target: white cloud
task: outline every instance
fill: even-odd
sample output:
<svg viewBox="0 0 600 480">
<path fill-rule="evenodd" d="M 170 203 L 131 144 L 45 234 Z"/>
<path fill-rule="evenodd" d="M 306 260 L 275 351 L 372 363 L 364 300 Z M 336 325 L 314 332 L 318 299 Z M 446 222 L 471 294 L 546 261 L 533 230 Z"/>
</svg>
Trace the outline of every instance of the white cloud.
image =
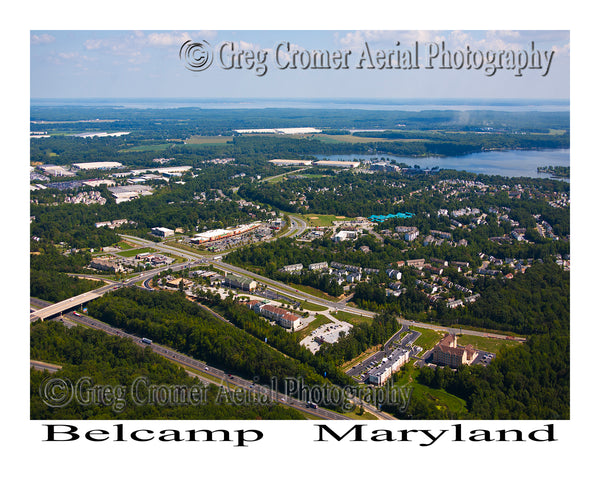
<svg viewBox="0 0 600 480">
<path fill-rule="evenodd" d="M 94 50 L 99 49 L 106 45 L 106 42 L 100 39 L 89 39 L 84 42 L 84 45 L 87 50 Z"/>
<path fill-rule="evenodd" d="M 342 36 L 338 32 L 334 36 L 334 40 L 340 45 L 347 48 L 362 48 L 365 42 L 370 43 L 384 43 L 390 46 L 395 46 L 397 41 L 403 44 L 413 44 L 416 42 L 422 43 L 433 42 L 438 42 L 445 39 L 440 31 L 428 30 L 403 31 L 383 30 L 365 30 L 359 31 L 349 32 Z"/>
<path fill-rule="evenodd" d="M 147 35 L 146 40 L 146 44 L 150 46 L 168 46 L 181 45 L 186 41 L 191 39 L 191 37 L 188 33 L 184 32 L 161 32 L 159 33 L 152 33 Z"/>
<path fill-rule="evenodd" d="M 46 44 L 51 43 L 55 41 L 55 37 L 49 34 L 32 34 L 31 37 L 31 43 L 32 45 L 41 44 Z"/>
<path fill-rule="evenodd" d="M 62 52 L 57 54 L 59 58 L 67 60 L 71 59 L 76 58 L 80 55 L 76 52 Z"/>
</svg>

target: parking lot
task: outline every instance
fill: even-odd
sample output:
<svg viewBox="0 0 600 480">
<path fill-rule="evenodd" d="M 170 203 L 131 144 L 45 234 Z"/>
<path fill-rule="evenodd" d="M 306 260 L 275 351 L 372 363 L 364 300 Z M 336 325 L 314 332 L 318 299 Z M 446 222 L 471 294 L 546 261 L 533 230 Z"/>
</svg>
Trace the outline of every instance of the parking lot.
<svg viewBox="0 0 600 480">
<path fill-rule="evenodd" d="M 333 321 L 321 326 L 311 332 L 309 336 L 306 337 L 299 343 L 309 349 L 313 353 L 319 350 L 321 343 L 334 343 L 338 341 L 341 332 L 348 333 L 352 327 L 352 325 L 346 322 L 338 321 Z"/>
<path fill-rule="evenodd" d="M 410 349 L 410 356 L 413 357 L 419 354 L 422 349 L 419 347 L 413 346 L 414 341 L 420 337 L 421 333 L 413 330 L 409 330 L 407 326 L 403 326 L 388 342 L 385 349 L 375 353 L 363 361 L 346 372 L 349 376 L 353 376 L 363 382 L 368 376 L 367 372 L 379 364 L 383 358 L 390 354 L 395 348 L 401 347 Z M 401 338 L 399 337 L 408 330 L 408 333 Z"/>
</svg>

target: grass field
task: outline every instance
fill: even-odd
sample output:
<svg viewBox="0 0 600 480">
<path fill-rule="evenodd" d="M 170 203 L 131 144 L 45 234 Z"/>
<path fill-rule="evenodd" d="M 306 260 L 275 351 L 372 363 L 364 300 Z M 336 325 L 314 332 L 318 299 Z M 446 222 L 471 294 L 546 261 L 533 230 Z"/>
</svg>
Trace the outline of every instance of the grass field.
<svg viewBox="0 0 600 480">
<path fill-rule="evenodd" d="M 190 145 L 207 145 L 224 144 L 233 139 L 233 136 L 193 136 L 185 140 L 185 144 Z"/>
<path fill-rule="evenodd" d="M 471 344 L 474 348 L 497 354 L 503 346 L 512 347 L 519 345 L 522 342 L 511 340 L 507 340 L 492 338 L 469 335 L 458 335 L 458 344 L 464 346 Z"/>
<path fill-rule="evenodd" d="M 126 250 L 137 247 L 138 245 L 139 244 L 134 244 L 133 242 L 121 240 L 122 241 L 118 242 L 116 246 L 122 250 Z"/>
<path fill-rule="evenodd" d="M 447 410 L 455 415 L 463 416 L 468 413 L 466 406 L 466 401 L 441 389 L 436 389 L 428 387 L 419 383 L 415 380 L 419 370 L 412 366 L 402 368 L 399 378 L 395 381 L 395 385 L 400 386 L 407 386 L 413 388 L 411 399 L 413 401 L 419 398 L 426 398 L 435 403 L 437 410 Z"/>
<path fill-rule="evenodd" d="M 142 253 L 152 253 L 156 252 L 156 250 L 152 248 L 148 247 L 144 247 L 144 248 L 135 249 L 131 250 L 127 250 L 120 253 L 121 256 L 126 257 L 132 257 Z"/>
<path fill-rule="evenodd" d="M 303 215 L 297 215 L 303 218 L 302 219 L 306 221 L 309 226 L 314 227 L 322 227 L 333 226 L 333 222 L 335 221 L 352 220 L 352 218 L 343 216 L 330 215 L 312 214 L 305 214 Z"/>
<path fill-rule="evenodd" d="M 326 307 L 318 305 L 309 302 L 303 301 L 305 302 L 301 302 L 301 306 L 304 310 L 313 311 L 326 311 L 327 309 Z"/>
<path fill-rule="evenodd" d="M 163 144 L 141 145 L 127 149 L 119 150 L 119 152 L 135 152 L 158 151 L 163 151 L 170 147 L 172 144 L 167 143 Z"/>
<path fill-rule="evenodd" d="M 339 311 L 336 313 L 332 314 L 336 319 L 350 323 L 353 325 L 357 325 L 362 323 L 371 324 L 373 320 L 371 317 L 367 317 L 349 313 L 344 311 Z"/>
<path fill-rule="evenodd" d="M 314 296 L 326 300 L 335 301 L 339 300 L 335 297 L 333 297 L 322 291 L 314 287 L 297 284 L 289 284 L 291 288 L 307 293 Z"/>
<path fill-rule="evenodd" d="M 432 348 L 445 336 L 446 332 L 442 331 L 438 331 L 429 329 L 414 327 L 411 326 L 411 329 L 420 332 L 421 334 L 414 344 L 423 348 L 423 351 L 426 351 Z"/>
</svg>

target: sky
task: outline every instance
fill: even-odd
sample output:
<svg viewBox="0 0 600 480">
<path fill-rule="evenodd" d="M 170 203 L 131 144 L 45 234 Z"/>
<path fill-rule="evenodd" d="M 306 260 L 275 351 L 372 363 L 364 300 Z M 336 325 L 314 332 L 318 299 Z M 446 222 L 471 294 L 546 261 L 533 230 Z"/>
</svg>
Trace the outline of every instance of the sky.
<svg viewBox="0 0 600 480">
<path fill-rule="evenodd" d="M 585 446 L 595 444 L 593 423 L 588 414 L 594 350 L 589 347 L 589 319 L 595 318 L 588 286 L 593 284 L 592 269 L 582 267 L 588 253 L 597 247 L 589 219 L 595 216 L 598 170 L 593 153 L 596 149 L 597 20 L 583 3 L 548 0 L 541 2 L 510 0 L 498 2 L 430 0 L 426 2 L 340 1 L 306 0 L 299 2 L 229 0 L 225 2 L 174 2 L 106 0 L 98 2 L 32 0 L 11 5 L 0 33 L 3 43 L 5 113 L 1 120 L 11 162 L 11 175 L 4 175 L 3 205 L 19 205 L 3 212 L 5 223 L 24 235 L 18 243 L 10 236 L 9 276 L 3 276 L 2 291 L 9 292 L 9 318 L 22 318 L 29 305 L 27 289 L 14 287 L 28 285 L 28 269 L 22 268 L 29 256 L 29 98 L 103 98 L 144 97 L 169 98 L 316 97 L 385 98 L 531 98 L 570 99 L 572 107 L 572 224 L 573 242 L 572 337 L 573 421 L 557 422 L 561 441 L 545 445 L 479 445 L 476 453 L 459 441 L 435 450 L 436 461 L 441 464 L 469 455 L 471 467 L 484 471 L 489 479 L 506 478 L 505 468 L 488 468 L 500 458 L 510 458 L 510 469 L 558 478 L 572 473 L 572 462 L 552 462 L 547 459 L 569 456 L 579 464 L 592 463 Z M 205 71 L 193 73 L 179 59 L 180 46 L 186 40 L 208 42 L 214 47 L 225 41 L 240 42 L 271 51 L 283 40 L 307 49 L 356 49 L 365 41 L 378 48 L 391 49 L 397 41 L 409 43 L 446 40 L 454 48 L 527 48 L 533 39 L 539 49 L 555 49 L 556 53 L 549 75 L 543 78 L 534 71 L 517 78 L 506 70 L 488 78 L 480 71 L 451 70 L 385 71 L 298 71 L 271 69 L 262 78 L 247 70 L 222 70 L 215 64 Z M 42 431 L 38 423 L 22 421 L 29 417 L 27 393 L 28 321 L 9 322 L 9 334 L 20 341 L 10 343 L 9 354 L 23 368 L 7 369 L 4 381 L 22 396 L 7 395 L 4 400 L 11 413 L 13 445 L 33 447 L 36 460 L 27 465 L 48 478 L 65 477 L 61 468 L 45 468 L 56 463 L 56 451 L 43 443 Z M 318 470 L 340 474 L 338 459 L 351 452 L 365 458 L 372 454 L 393 456 L 403 452 L 418 461 L 403 464 L 403 472 L 410 475 L 431 459 L 431 452 L 412 443 L 399 450 L 397 445 L 360 445 L 360 452 L 347 444 L 327 445 L 326 456 L 303 451 L 314 442 L 310 422 L 293 430 L 295 453 L 309 453 Z M 209 454 L 213 464 L 247 475 L 248 465 L 273 465 L 273 459 L 288 458 L 290 425 L 269 422 L 269 448 L 250 448 L 243 452 L 220 446 L 202 446 L 200 453 Z M 139 458 L 164 458 L 162 446 L 126 444 L 125 452 L 111 447 L 111 465 L 122 471 Z M 171 475 L 190 464 L 189 459 L 198 455 L 198 445 L 180 445 L 168 451 L 170 462 L 153 462 L 152 473 Z M 105 469 L 89 470 L 98 450 L 72 441 L 70 469 L 84 468 L 89 478 L 106 477 Z M 354 475 L 373 474 L 370 462 L 351 462 Z M 442 422 L 430 422 L 417 428 L 446 428 Z M 380 471 L 387 473 L 394 463 L 384 463 Z M 12 164 L 18 169 L 20 182 L 16 182 Z M 420 29 L 392 33 L 390 29 Z M 571 63 L 570 38 L 575 45 Z M 509 421 L 508 428 L 525 424 Z"/>
<path fill-rule="evenodd" d="M 30 98 L 365 98 L 398 99 L 423 98 L 513 98 L 568 99 L 570 86 L 570 34 L 568 30 L 200 30 L 30 30 Z M 513 52 L 530 66 L 532 61 L 532 41 L 540 52 L 540 69 L 524 68 L 519 76 L 514 69 L 498 69 L 492 76 L 489 65 L 510 65 L 510 59 L 499 52 Z M 306 69 L 308 53 L 315 50 L 345 59 L 338 62 L 339 68 L 317 69 L 313 61 Z M 192 71 L 203 62 L 206 51 L 213 56 L 211 66 L 201 71 Z M 386 60 L 376 61 L 378 51 Z M 491 63 L 486 59 L 493 54 L 497 55 Z M 449 59 L 451 63 L 442 64 L 442 58 Z"/>
</svg>

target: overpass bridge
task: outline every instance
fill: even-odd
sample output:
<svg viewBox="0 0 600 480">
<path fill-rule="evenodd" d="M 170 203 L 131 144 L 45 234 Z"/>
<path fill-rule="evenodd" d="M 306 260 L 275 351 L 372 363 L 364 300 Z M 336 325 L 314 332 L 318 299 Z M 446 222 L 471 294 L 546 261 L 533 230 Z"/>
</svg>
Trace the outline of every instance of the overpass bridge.
<svg viewBox="0 0 600 480">
<path fill-rule="evenodd" d="M 60 314 L 66 311 L 74 309 L 84 304 L 102 296 L 103 294 L 112 289 L 117 288 L 111 285 L 106 285 L 99 288 L 62 301 L 40 309 L 30 313 L 30 321 L 32 322 L 39 319 L 43 320 L 50 317 Z"/>
</svg>

